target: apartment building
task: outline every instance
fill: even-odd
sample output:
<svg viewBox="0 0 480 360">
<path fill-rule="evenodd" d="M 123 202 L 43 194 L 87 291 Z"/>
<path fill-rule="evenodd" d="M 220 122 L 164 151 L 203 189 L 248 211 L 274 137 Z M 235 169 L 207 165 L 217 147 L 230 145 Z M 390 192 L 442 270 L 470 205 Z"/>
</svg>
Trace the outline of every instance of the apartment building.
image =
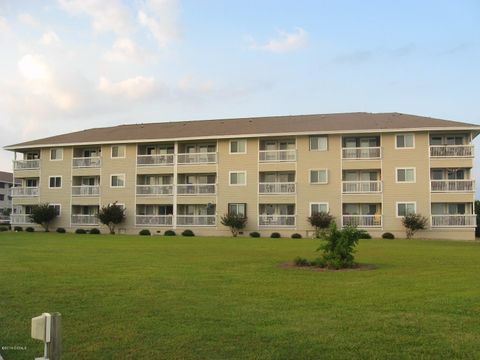
<svg viewBox="0 0 480 360">
<path fill-rule="evenodd" d="M 53 225 L 69 229 L 99 227 L 96 214 L 102 205 L 117 202 L 126 207 L 126 221 L 121 227 L 123 232 L 136 233 L 145 227 L 158 234 L 170 228 L 180 232 L 187 227 L 200 235 L 228 235 L 230 231 L 221 224 L 220 217 L 227 212 L 242 214 L 248 218 L 245 234 L 255 230 L 268 237 L 273 231 L 289 237 L 294 232 L 308 237 L 314 232 L 306 219 L 314 212 L 329 211 L 340 226 L 353 225 L 367 229 L 374 237 L 388 231 L 403 238 L 402 216 L 413 211 L 429 218 L 428 229 L 418 236 L 429 238 L 473 239 L 476 222 L 474 211 L 475 182 L 473 173 L 474 155 L 472 140 L 480 130 L 480 126 L 464 123 L 396 113 L 346 113 L 342 114 L 310 115 L 138 124 L 92 129 L 30 141 L 5 147 L 14 152 L 14 177 L 22 184 L 12 189 L 13 205 L 12 224 L 26 225 L 29 221 L 28 215 L 34 205 L 47 202 L 57 209 L 59 215 Z"/>
<path fill-rule="evenodd" d="M 12 206 L 11 190 L 10 190 L 13 185 L 13 174 L 9 172 L 0 171 L 0 223 L 4 223 L 9 222 L 9 218 L 4 215 L 4 212 L 8 211 Z"/>
</svg>

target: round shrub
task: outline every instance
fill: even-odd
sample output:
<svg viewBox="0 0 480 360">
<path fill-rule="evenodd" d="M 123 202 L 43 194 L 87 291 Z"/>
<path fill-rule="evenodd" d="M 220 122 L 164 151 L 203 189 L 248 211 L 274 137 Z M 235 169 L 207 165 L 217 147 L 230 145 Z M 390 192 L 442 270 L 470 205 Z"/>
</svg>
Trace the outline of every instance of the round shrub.
<svg viewBox="0 0 480 360">
<path fill-rule="evenodd" d="M 305 258 L 300 257 L 296 257 L 294 260 L 295 265 L 298 266 L 308 266 L 310 265 L 309 261 Z"/>
<path fill-rule="evenodd" d="M 394 234 L 393 234 L 389 232 L 385 232 L 387 233 L 383 233 L 382 236 L 383 239 L 395 239 L 395 238 Z"/>
<path fill-rule="evenodd" d="M 195 236 L 194 232 L 192 231 L 193 230 L 187 229 L 182 232 L 182 236 L 192 237 Z"/>
<path fill-rule="evenodd" d="M 298 239 L 302 238 L 302 235 L 298 233 L 295 233 L 291 235 L 291 238 Z"/>
<path fill-rule="evenodd" d="M 33 232 L 36 230 L 32 227 L 28 227 L 24 230 L 27 232 Z"/>
<path fill-rule="evenodd" d="M 359 233 L 359 239 L 372 239 L 372 236 L 366 231 L 362 229 L 358 231 Z"/>
<path fill-rule="evenodd" d="M 88 232 L 84 229 L 76 229 L 75 232 L 75 234 L 85 234 Z"/>
<path fill-rule="evenodd" d="M 15 226 L 14 229 L 14 231 L 19 232 L 19 231 L 23 231 L 23 228 L 20 226 Z"/>
<path fill-rule="evenodd" d="M 8 231 L 8 228 L 4 226 L 1 226 L 0 228 L 0 232 Z"/>
<path fill-rule="evenodd" d="M 166 230 L 164 234 L 166 236 L 176 236 L 176 235 L 175 231 L 171 230 Z"/>
<path fill-rule="evenodd" d="M 92 228 L 91 230 L 90 228 L 89 234 L 99 234 L 101 233 L 99 229 L 97 228 Z"/>
<path fill-rule="evenodd" d="M 281 237 L 280 233 L 276 232 L 273 232 L 270 236 L 270 238 L 281 238 Z"/>
<path fill-rule="evenodd" d="M 64 228 L 60 227 L 56 229 L 56 232 L 59 233 L 66 233 L 66 230 Z"/>
<path fill-rule="evenodd" d="M 260 233 L 255 231 L 253 232 L 252 232 L 248 235 L 250 235 L 250 237 L 254 238 L 258 238 L 260 237 Z"/>
<path fill-rule="evenodd" d="M 142 229 L 139 233 L 139 235 L 144 236 L 150 236 L 151 234 L 150 230 L 146 229 Z"/>
</svg>

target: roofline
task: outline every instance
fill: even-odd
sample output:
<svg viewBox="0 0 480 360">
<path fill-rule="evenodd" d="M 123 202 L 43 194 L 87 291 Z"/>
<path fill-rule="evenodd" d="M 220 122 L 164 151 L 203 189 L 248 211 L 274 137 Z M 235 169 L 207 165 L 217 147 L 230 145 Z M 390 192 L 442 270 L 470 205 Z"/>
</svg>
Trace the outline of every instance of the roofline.
<svg viewBox="0 0 480 360">
<path fill-rule="evenodd" d="M 480 125 L 477 126 L 474 125 L 470 126 L 428 127 L 406 128 L 380 129 L 346 130 L 314 131 L 271 133 L 243 134 L 222 135 L 212 136 L 180 137 L 176 138 L 145 139 L 125 140 L 100 141 L 88 142 L 73 142 L 53 144 L 43 144 L 21 145 L 23 144 L 4 146 L 2 149 L 12 151 L 39 148 L 69 146 L 92 145 L 115 144 L 147 143 L 158 142 L 171 142 L 176 141 L 199 140 L 233 139 L 238 138 L 276 137 L 283 136 L 292 136 L 320 134 L 353 134 L 376 133 L 409 132 L 436 131 L 450 131 L 454 130 L 461 131 L 476 131 L 475 137 L 480 131 Z"/>
</svg>

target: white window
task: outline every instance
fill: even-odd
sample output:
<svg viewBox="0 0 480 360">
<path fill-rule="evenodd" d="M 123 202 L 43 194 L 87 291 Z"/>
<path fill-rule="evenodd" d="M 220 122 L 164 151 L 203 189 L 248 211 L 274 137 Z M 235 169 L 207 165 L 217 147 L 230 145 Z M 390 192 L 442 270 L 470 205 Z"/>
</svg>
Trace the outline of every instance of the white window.
<svg viewBox="0 0 480 360">
<path fill-rule="evenodd" d="M 116 175 L 111 175 L 111 187 L 121 187 L 121 188 L 125 187 L 125 174 L 114 174 Z"/>
<path fill-rule="evenodd" d="M 50 207 L 54 208 L 57 216 L 60 216 L 61 212 L 61 205 L 59 204 L 49 204 L 49 208 Z"/>
<path fill-rule="evenodd" d="M 310 203 L 310 216 L 322 212 L 328 213 L 329 209 L 329 204 L 327 203 Z"/>
<path fill-rule="evenodd" d="M 228 213 L 244 217 L 246 217 L 246 203 L 229 203 L 228 206 Z"/>
<path fill-rule="evenodd" d="M 50 176 L 49 179 L 49 188 L 61 188 L 62 186 L 62 177 L 60 176 Z"/>
<path fill-rule="evenodd" d="M 246 185 L 246 171 L 237 171 L 235 172 L 230 172 L 229 175 L 229 184 L 232 185 L 236 185 L 241 186 Z"/>
<path fill-rule="evenodd" d="M 247 141 L 244 139 L 240 140 L 231 140 L 230 143 L 230 154 L 246 154 L 247 150 Z"/>
<path fill-rule="evenodd" d="M 327 169 L 320 169 L 316 170 L 310 170 L 310 183 L 313 184 L 324 184 L 328 183 L 328 174 Z"/>
<path fill-rule="evenodd" d="M 53 148 L 55 149 L 50 149 L 50 160 L 63 160 L 63 148 Z"/>
<path fill-rule="evenodd" d="M 403 217 L 409 214 L 413 214 L 416 213 L 416 203 L 414 202 L 397 202 L 397 207 L 396 205 L 397 211 L 397 217 Z"/>
<path fill-rule="evenodd" d="M 415 178 L 415 168 L 397 168 L 396 171 L 396 181 L 399 182 L 409 183 L 413 183 L 416 181 Z"/>
<path fill-rule="evenodd" d="M 414 134 L 400 134 L 396 135 L 396 148 L 413 148 L 415 147 Z"/>
<path fill-rule="evenodd" d="M 313 151 L 324 151 L 328 150 L 328 137 L 326 136 L 310 136 L 310 150 Z"/>
<path fill-rule="evenodd" d="M 126 148 L 126 146 L 124 145 L 113 145 L 111 148 L 111 158 L 125 158 Z"/>
</svg>

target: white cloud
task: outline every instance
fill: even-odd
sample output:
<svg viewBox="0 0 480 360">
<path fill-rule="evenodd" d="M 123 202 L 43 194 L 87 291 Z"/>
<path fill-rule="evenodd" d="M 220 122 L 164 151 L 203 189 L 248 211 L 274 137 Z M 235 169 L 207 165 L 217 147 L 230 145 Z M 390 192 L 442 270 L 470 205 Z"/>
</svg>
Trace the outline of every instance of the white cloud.
<svg viewBox="0 0 480 360">
<path fill-rule="evenodd" d="M 60 45 L 61 42 L 60 39 L 57 34 L 53 31 L 46 31 L 42 36 L 40 40 L 40 43 L 46 46 L 56 46 Z"/>
<path fill-rule="evenodd" d="M 121 34 L 128 32 L 131 27 L 130 15 L 128 9 L 118 0 L 58 0 L 60 7 L 72 15 L 80 15 L 84 14 L 91 17 L 94 30 L 98 32 L 109 32 L 109 31 Z"/>
<path fill-rule="evenodd" d="M 251 48 L 261 50 L 273 52 L 278 53 L 288 52 L 296 50 L 305 47 L 307 43 L 307 33 L 304 29 L 300 28 L 296 28 L 295 32 L 288 33 L 284 31 L 279 31 L 278 37 L 270 40 L 264 44 L 257 44 L 254 40 L 251 45 Z"/>
<path fill-rule="evenodd" d="M 0 38 L 9 36 L 11 33 L 11 29 L 6 19 L 0 16 Z"/>
<path fill-rule="evenodd" d="M 25 25 L 30 26 L 35 28 L 40 27 L 40 23 L 31 15 L 27 13 L 22 13 L 18 15 L 18 20 Z"/>
<path fill-rule="evenodd" d="M 122 38 L 118 38 L 113 45 L 111 50 L 107 51 L 104 56 L 104 60 L 115 62 L 130 62 L 143 63 L 148 57 L 145 51 L 138 46 L 135 42 L 128 38 L 124 37 Z"/>
<path fill-rule="evenodd" d="M 179 10 L 178 9 L 178 0 L 146 0 L 143 8 L 138 13 L 138 19 L 141 25 L 147 28 L 156 40 L 159 46 L 163 48 L 169 46 L 174 41 L 179 38 L 180 33 L 180 29 L 178 17 Z"/>
<path fill-rule="evenodd" d="M 138 77 L 131 78 L 117 82 L 112 82 L 105 77 L 101 77 L 98 86 L 98 90 L 103 93 L 107 95 L 125 98 L 131 100 L 138 100 L 147 97 L 151 95 L 155 92 L 156 86 L 154 78 L 150 77 L 136 76 Z"/>
</svg>

